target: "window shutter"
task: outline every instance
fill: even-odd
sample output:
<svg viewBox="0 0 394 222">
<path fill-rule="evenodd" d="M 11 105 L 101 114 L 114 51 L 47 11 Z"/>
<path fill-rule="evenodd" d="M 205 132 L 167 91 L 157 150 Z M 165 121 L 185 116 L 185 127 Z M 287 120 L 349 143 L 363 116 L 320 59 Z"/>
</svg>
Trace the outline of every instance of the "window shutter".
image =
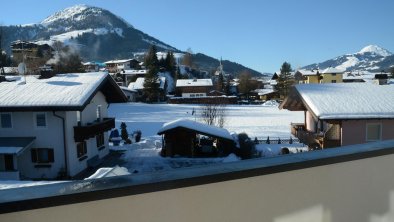
<svg viewBox="0 0 394 222">
<path fill-rule="evenodd" d="M 54 162 L 54 150 L 52 149 L 48 149 L 48 161 L 50 162 Z"/>
<path fill-rule="evenodd" d="M 33 163 L 36 163 L 37 161 L 37 149 L 31 149 L 31 159 Z"/>
</svg>

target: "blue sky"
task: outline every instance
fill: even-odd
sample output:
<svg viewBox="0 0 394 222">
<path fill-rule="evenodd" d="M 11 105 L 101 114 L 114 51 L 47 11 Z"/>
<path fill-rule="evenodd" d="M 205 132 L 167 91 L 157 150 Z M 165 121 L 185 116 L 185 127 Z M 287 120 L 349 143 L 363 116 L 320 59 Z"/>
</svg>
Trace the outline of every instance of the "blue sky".
<svg viewBox="0 0 394 222">
<path fill-rule="evenodd" d="M 127 1 L 89 0 L 42 0 L 38 1 L 24 0 L 5 0 L 0 3 L 2 9 L 0 16 L 0 25 L 13 25 L 39 22 L 57 11 L 76 4 L 86 4 L 104 8 L 123 18 L 136 28 L 156 38 L 181 50 L 191 48 L 193 52 L 200 52 L 216 58 L 222 58 L 242 64 L 261 72 L 276 72 L 284 61 L 290 62 L 293 68 L 320 62 L 347 53 L 357 52 L 366 45 L 376 44 L 394 53 L 394 31 L 393 27 L 394 17 L 394 0 L 333 0 L 329 1 L 317 0 L 191 0 L 131 0 Z"/>
</svg>

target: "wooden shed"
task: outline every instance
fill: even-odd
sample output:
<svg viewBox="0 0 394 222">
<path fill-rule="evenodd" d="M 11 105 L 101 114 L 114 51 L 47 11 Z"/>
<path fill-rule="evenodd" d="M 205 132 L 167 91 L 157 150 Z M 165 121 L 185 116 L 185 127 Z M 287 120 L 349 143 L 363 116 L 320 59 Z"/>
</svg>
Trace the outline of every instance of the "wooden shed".
<svg viewBox="0 0 394 222">
<path fill-rule="evenodd" d="M 159 130 L 158 135 L 163 135 L 163 145 L 161 153 L 162 156 L 169 156 L 171 157 L 176 155 L 190 157 L 209 157 L 226 156 L 234 151 L 235 147 L 235 144 L 233 139 L 229 132 L 225 129 L 200 123 L 195 121 L 184 119 L 178 119 L 164 124 L 162 128 Z"/>
</svg>

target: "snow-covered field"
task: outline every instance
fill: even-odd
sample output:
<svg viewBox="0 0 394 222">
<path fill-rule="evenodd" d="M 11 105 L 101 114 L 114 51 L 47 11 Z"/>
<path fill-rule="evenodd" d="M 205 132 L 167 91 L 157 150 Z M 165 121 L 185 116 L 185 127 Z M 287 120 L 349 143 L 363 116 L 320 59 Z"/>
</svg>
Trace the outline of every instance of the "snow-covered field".
<svg viewBox="0 0 394 222">
<path fill-rule="evenodd" d="M 276 139 L 279 137 L 282 139 L 288 139 L 290 136 L 290 122 L 302 123 L 304 120 L 303 112 L 292 112 L 285 110 L 280 110 L 275 106 L 253 105 L 230 105 L 226 107 L 226 120 L 224 128 L 228 129 L 229 131 L 238 133 L 245 132 L 252 138 L 256 137 L 260 138 L 264 138 L 268 136 L 272 139 Z M 126 122 L 129 133 L 135 130 L 142 130 L 142 137 L 148 137 L 156 135 L 158 131 L 164 123 L 181 118 L 185 118 L 198 121 L 200 116 L 200 110 L 201 106 L 197 105 L 167 104 L 154 104 L 132 103 L 126 104 L 111 104 L 109 108 L 109 116 L 116 116 L 116 128 L 119 128 L 121 122 Z M 195 111 L 193 116 L 193 110 Z"/>
<path fill-rule="evenodd" d="M 199 120 L 201 106 L 197 105 L 154 104 L 134 103 L 128 103 L 126 104 L 112 104 L 109 106 L 108 115 L 116 118 L 116 128 L 120 130 L 120 122 L 126 122 L 129 134 L 136 130 L 142 130 L 142 139 L 140 143 L 134 143 L 130 145 L 110 146 L 114 150 L 123 150 L 125 151 L 121 158 L 125 162 L 118 168 L 113 171 L 107 168 L 103 168 L 89 178 L 98 178 L 104 175 L 108 176 L 119 175 L 119 168 L 122 175 L 129 173 L 146 173 L 164 170 L 171 170 L 179 168 L 212 164 L 236 161 L 240 159 L 231 153 L 228 157 L 218 158 L 164 158 L 159 155 L 161 148 L 161 137 L 156 134 L 164 123 L 172 121 L 180 118 L 184 118 L 192 120 Z M 226 120 L 224 128 L 232 132 L 238 133 L 245 132 L 253 139 L 256 137 L 264 139 L 268 136 L 272 139 L 290 139 L 290 122 L 303 122 L 303 112 L 290 112 L 286 110 L 279 110 L 274 102 L 266 105 L 230 105 L 226 107 Z M 295 152 L 307 149 L 299 144 L 260 144 L 255 148 L 265 157 L 277 155 L 282 147 L 285 146 L 289 148 L 291 152 Z M 0 181 L 0 189 L 6 189 L 27 186 L 33 186 L 54 182 L 4 181 Z"/>
</svg>

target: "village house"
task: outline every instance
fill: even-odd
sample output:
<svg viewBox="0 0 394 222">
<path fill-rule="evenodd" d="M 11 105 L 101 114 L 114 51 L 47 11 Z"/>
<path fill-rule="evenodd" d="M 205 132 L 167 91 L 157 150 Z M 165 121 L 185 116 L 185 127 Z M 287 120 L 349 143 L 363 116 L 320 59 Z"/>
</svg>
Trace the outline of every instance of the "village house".
<svg viewBox="0 0 394 222">
<path fill-rule="evenodd" d="M 162 128 L 158 131 L 158 135 L 163 135 L 163 144 L 161 152 L 161 156 L 168 156 L 172 157 L 176 155 L 191 157 L 223 156 L 226 156 L 234 152 L 235 146 L 234 139 L 226 129 L 204 124 L 194 121 L 186 119 L 178 119 L 164 124 Z"/>
<path fill-rule="evenodd" d="M 115 119 L 108 116 L 107 109 L 110 103 L 125 102 L 126 97 L 110 76 L 106 73 L 83 73 L 79 74 L 69 74 L 57 75 L 51 78 L 41 79 L 35 76 L 27 76 L 25 81 L 7 82 L 0 82 L 0 179 L 49 179 L 73 177 L 88 167 L 98 164 L 102 158 L 109 153 L 108 140 L 108 131 L 115 127 Z"/>
<path fill-rule="evenodd" d="M 84 68 L 84 71 L 87 72 L 98 72 L 100 69 L 100 64 L 96 62 L 86 62 L 82 64 Z"/>
<path fill-rule="evenodd" d="M 124 70 L 139 69 L 141 68 L 141 62 L 135 59 L 124 59 L 122 60 L 112 60 L 104 62 L 109 73 L 113 74 L 120 73 Z"/>
<path fill-rule="evenodd" d="M 182 97 L 191 98 L 200 97 L 204 97 L 208 95 L 208 94 L 213 88 L 212 80 L 210 79 L 178 79 L 176 83 L 176 95 Z"/>
<path fill-rule="evenodd" d="M 134 80 L 134 82 L 137 78 L 141 77 L 144 78 L 147 73 L 147 70 L 145 69 L 134 69 L 130 70 L 124 70 L 119 73 L 122 75 L 122 79 L 124 79 L 124 83 L 127 87 L 128 85 L 128 84 Z"/>
<path fill-rule="evenodd" d="M 144 88 L 145 78 L 143 77 L 138 77 L 135 82 L 130 82 L 127 88 L 128 88 L 131 94 L 134 90 L 134 100 L 137 101 L 141 101 L 144 97 Z M 157 83 L 159 83 L 159 99 L 162 101 L 166 99 L 167 82 L 165 77 L 163 76 L 159 76 Z"/>
<path fill-rule="evenodd" d="M 390 85 L 380 85 L 361 83 L 342 83 L 340 84 L 300 84 L 293 87 L 288 97 L 279 106 L 280 109 L 287 109 L 291 111 L 304 111 L 304 123 L 291 123 L 291 130 L 292 134 L 300 139 L 300 141 L 308 145 L 312 148 L 325 148 L 365 143 L 367 142 L 394 139 L 394 86 Z"/>
<path fill-rule="evenodd" d="M 251 92 L 251 97 L 257 99 L 255 100 L 265 101 L 273 99 L 275 99 L 279 98 L 278 92 L 273 88 L 265 88 L 261 89 L 256 89 Z"/>
<path fill-rule="evenodd" d="M 296 71 L 295 74 L 295 78 L 299 81 L 297 82 L 307 84 L 316 83 L 342 83 L 343 81 L 343 76 L 344 72 L 345 71 L 330 67 L 323 70 L 316 69 L 310 70 L 301 69 Z"/>
<path fill-rule="evenodd" d="M 39 68 L 41 66 L 45 65 L 46 63 L 52 56 L 53 49 L 47 44 L 38 44 L 33 42 L 17 40 L 11 43 L 12 57 L 15 64 L 20 64 L 18 63 L 24 62 L 29 69 L 28 72 L 30 74 L 34 74 Z"/>
</svg>

